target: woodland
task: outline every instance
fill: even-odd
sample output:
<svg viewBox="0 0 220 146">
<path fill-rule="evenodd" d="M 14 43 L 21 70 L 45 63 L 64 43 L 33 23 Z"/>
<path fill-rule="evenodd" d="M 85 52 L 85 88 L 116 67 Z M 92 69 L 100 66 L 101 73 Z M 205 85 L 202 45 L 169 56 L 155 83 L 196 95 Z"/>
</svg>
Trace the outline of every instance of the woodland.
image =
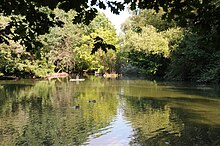
<svg viewBox="0 0 220 146">
<path fill-rule="evenodd" d="M 119 73 L 125 76 L 141 76 L 149 78 L 161 78 L 169 80 L 204 82 L 212 82 L 219 83 L 220 79 L 220 0 L 165 0 L 161 1 L 157 0 L 126 0 L 122 1 L 84 0 L 77 1 L 67 0 L 46 0 L 42 1 L 34 0 L 0 0 L 0 77 L 37 78 L 43 78 L 50 74 L 58 72 L 77 73 L 82 73 L 86 71 L 89 73 L 97 72 Z M 129 8 L 131 15 L 121 26 L 123 33 L 118 35 L 113 25 L 104 14 L 99 12 L 96 8 L 105 9 L 109 7 L 114 14 L 118 14 L 127 7 Z"/>
</svg>

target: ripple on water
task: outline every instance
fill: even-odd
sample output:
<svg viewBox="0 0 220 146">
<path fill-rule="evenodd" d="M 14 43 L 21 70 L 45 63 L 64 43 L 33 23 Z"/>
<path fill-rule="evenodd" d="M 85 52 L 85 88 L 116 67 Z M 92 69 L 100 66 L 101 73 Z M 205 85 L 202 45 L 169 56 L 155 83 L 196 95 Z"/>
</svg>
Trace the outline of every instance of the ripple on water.
<svg viewBox="0 0 220 146">
<path fill-rule="evenodd" d="M 130 124 L 130 122 L 126 121 L 122 114 L 122 113 L 119 112 L 113 122 L 111 122 L 110 126 L 100 129 L 100 131 L 99 132 L 92 135 L 90 135 L 89 139 L 85 144 L 85 145 L 96 146 L 111 145 L 124 146 L 129 145 L 129 140 L 130 142 L 132 132 L 133 130 Z"/>
</svg>

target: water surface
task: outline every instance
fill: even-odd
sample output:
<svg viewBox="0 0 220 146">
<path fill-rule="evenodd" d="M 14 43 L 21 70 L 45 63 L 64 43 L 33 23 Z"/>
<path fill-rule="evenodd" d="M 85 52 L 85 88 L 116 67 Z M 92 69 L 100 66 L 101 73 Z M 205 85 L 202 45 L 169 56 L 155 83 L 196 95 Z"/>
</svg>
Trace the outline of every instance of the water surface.
<svg viewBox="0 0 220 146">
<path fill-rule="evenodd" d="M 83 82 L 69 82 L 68 79 L 60 80 L 43 81 L 29 80 L 7 81 L 0 81 L 0 145 L 4 146 L 23 145 L 37 146 L 80 145 L 87 145 L 96 146 L 111 145 L 124 146 L 128 145 L 137 146 L 160 146 L 169 145 L 180 146 L 197 145 L 201 146 L 210 145 L 220 145 L 220 95 L 219 88 L 215 86 L 202 85 L 186 83 L 181 83 L 161 82 L 142 80 L 106 80 L 93 77 Z M 88 102 L 93 99 L 97 102 Z"/>
</svg>

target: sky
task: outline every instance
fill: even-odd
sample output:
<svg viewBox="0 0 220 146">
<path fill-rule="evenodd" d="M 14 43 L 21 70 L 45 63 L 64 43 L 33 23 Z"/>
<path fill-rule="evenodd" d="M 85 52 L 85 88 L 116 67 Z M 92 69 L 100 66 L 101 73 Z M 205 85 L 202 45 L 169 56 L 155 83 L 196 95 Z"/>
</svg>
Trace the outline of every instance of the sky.
<svg viewBox="0 0 220 146">
<path fill-rule="evenodd" d="M 121 31 L 121 28 L 120 30 L 121 25 L 130 15 L 127 9 L 126 9 L 123 11 L 119 13 L 121 14 L 117 15 L 112 13 L 109 8 L 106 8 L 106 10 L 98 10 L 102 12 L 103 12 L 110 21 L 112 22 L 116 29 L 118 35 Z"/>
</svg>

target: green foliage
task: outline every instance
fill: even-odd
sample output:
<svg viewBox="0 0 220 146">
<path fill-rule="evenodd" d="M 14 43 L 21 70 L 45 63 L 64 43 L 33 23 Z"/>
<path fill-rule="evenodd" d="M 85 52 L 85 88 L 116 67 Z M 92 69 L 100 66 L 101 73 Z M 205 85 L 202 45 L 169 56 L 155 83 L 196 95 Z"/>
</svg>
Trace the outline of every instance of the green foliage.
<svg viewBox="0 0 220 146">
<path fill-rule="evenodd" d="M 91 54 L 95 54 L 93 53 L 97 52 L 97 51 L 100 47 L 102 51 L 103 50 L 106 54 L 107 53 L 107 49 L 109 49 L 116 50 L 115 46 L 110 44 L 106 44 L 103 40 L 103 39 L 98 36 L 96 38 L 95 36 L 94 43 L 94 48 L 92 50 Z"/>
<path fill-rule="evenodd" d="M 127 29 L 126 34 L 123 41 L 123 50 L 124 54 L 127 54 L 124 59 L 120 59 L 124 62 L 122 69 L 121 67 L 122 72 L 126 72 L 129 71 L 134 73 L 143 74 L 149 77 L 150 76 L 160 76 L 160 77 L 164 76 L 167 70 L 168 65 L 170 61 L 170 55 L 171 51 L 175 49 L 176 41 L 177 43 L 180 39 L 182 31 L 182 30 L 178 28 L 174 28 L 164 31 L 162 31 L 158 32 L 154 26 L 145 24 L 141 28 L 141 32 L 138 32 L 134 31 L 132 27 L 128 31 Z M 136 20 L 139 17 L 142 19 L 143 15 L 138 16 L 134 16 Z M 151 21 L 153 16 L 150 16 L 152 17 L 147 18 L 151 20 L 146 20 L 146 22 L 150 22 Z M 133 25 L 132 21 L 129 21 L 132 23 L 129 25 Z M 127 64 L 125 61 L 122 60 L 127 60 Z M 130 71 L 132 70 L 137 70 L 135 71 Z M 133 16 L 130 18 L 133 19 Z M 163 25 L 165 24 L 161 24 L 161 26 Z M 136 22 L 133 23 L 136 24 Z"/>
<path fill-rule="evenodd" d="M 45 34 L 49 32 L 50 27 L 59 26 L 63 26 L 63 21 L 52 11 L 56 8 L 62 9 L 67 12 L 74 9 L 77 13 L 73 19 L 73 23 L 83 23 L 88 25 L 97 15 L 97 9 L 92 6 L 97 6 L 102 9 L 109 7 L 113 13 L 117 14 L 121 11 L 125 9 L 125 5 L 128 5 L 131 10 L 136 10 L 137 14 L 140 9 L 153 9 L 158 13 L 162 8 L 165 13 L 162 13 L 163 18 L 170 20 L 174 19 L 179 25 L 184 26 L 188 26 L 193 28 L 198 31 L 203 32 L 209 32 L 216 28 L 219 30 L 219 13 L 220 15 L 219 6 L 219 2 L 215 0 L 205 1 L 198 0 L 190 1 L 186 0 L 180 1 L 173 0 L 153 1 L 138 1 L 128 0 L 121 2 L 108 0 L 105 2 L 102 0 L 91 0 L 93 1 L 86 0 L 78 1 L 68 0 L 64 0 L 61 2 L 57 0 L 53 1 L 49 0 L 40 1 L 32 0 L 19 0 L 9 1 L 5 0 L 1 2 L 0 9 L 1 15 L 8 16 L 13 16 L 8 26 L 1 30 L 0 43 L 4 42 L 9 43 L 7 37 L 15 41 L 20 40 L 20 44 L 27 46 L 27 51 L 34 52 L 38 49 L 41 44 L 37 39 L 38 36 Z M 155 25 L 154 20 L 158 21 L 157 16 L 155 19 L 151 19 L 151 25 Z M 154 11 L 149 13 L 145 13 L 146 15 L 150 14 L 154 14 Z M 17 16 L 22 16 L 22 19 L 17 19 Z M 139 31 L 139 27 L 134 27 Z"/>
<path fill-rule="evenodd" d="M 75 61 L 74 52 L 73 48 L 79 46 L 79 45 L 81 41 L 82 29 L 77 25 L 73 25 L 72 22 L 72 17 L 77 13 L 73 11 L 69 11 L 68 14 L 61 10 L 55 8 L 54 12 L 65 24 L 62 28 L 58 27 L 55 27 L 51 28 L 50 33 L 45 35 L 40 36 L 40 41 L 42 42 L 43 46 L 43 51 L 45 55 L 49 62 L 54 63 L 55 67 L 56 65 L 55 71 L 64 71 L 68 72 L 74 68 Z"/>
<path fill-rule="evenodd" d="M 12 2 L 5 1 L 1 2 L 1 6 L 0 9 L 1 13 L 6 16 L 13 16 L 9 24 L 6 28 L 2 30 L 0 40 L 0 42 L 7 42 L 7 39 L 4 38 L 10 35 L 9 34 L 13 36 L 9 38 L 16 41 L 21 39 L 21 44 L 25 45 L 28 49 L 28 51 L 34 51 L 34 49 L 38 49 L 38 47 L 41 43 L 37 40 L 37 36 L 42 35 L 49 32 L 49 28 L 51 27 L 58 26 L 62 26 L 63 22 L 51 11 L 57 7 L 58 7 L 66 11 L 69 11 L 70 9 L 74 9 L 78 12 L 79 12 L 75 20 L 78 20 L 80 17 L 80 21 L 88 22 L 94 18 L 96 13 L 96 9 L 87 9 L 88 7 L 86 1 L 82 1 L 78 2 L 66 0 L 61 3 L 59 3 L 59 1 L 31 1 L 20 0 L 16 0 Z M 18 19 L 17 19 L 16 15 L 19 16 L 23 16 L 26 18 Z M 13 28 L 15 28 L 15 31 L 12 31 Z M 86 19 L 83 18 L 85 15 Z"/>
<path fill-rule="evenodd" d="M 132 50 L 133 49 L 140 51 L 143 51 L 147 53 L 157 54 L 161 53 L 164 54 L 165 57 L 169 56 L 170 51 L 169 53 L 168 43 L 167 39 L 163 37 L 163 35 L 157 32 L 155 28 L 152 26 L 142 27 L 142 31 L 141 33 L 137 33 L 132 31 L 129 31 L 126 35 L 125 43 L 125 47 Z"/>
<path fill-rule="evenodd" d="M 17 43 L 10 41 L 10 45 L 1 45 L 1 71 L 5 75 L 15 75 L 21 77 L 44 77 L 48 74 L 54 72 L 60 71 L 71 72 L 81 72 L 84 70 L 111 70 L 111 71 L 115 70 L 116 51 L 118 50 L 117 41 L 116 31 L 110 21 L 102 14 L 98 14 L 96 18 L 87 26 L 83 24 L 72 24 L 72 18 L 76 15 L 76 11 L 70 11 L 67 13 L 59 9 L 55 9 L 51 13 L 55 14 L 59 19 L 65 23 L 62 28 L 60 27 L 54 27 L 50 29 L 49 33 L 44 35 L 40 35 L 37 39 L 43 46 L 37 50 L 28 53 L 26 46 L 22 46 Z M 2 26 L 7 27 L 7 22 L 5 17 L 3 22 L 2 20 Z M 115 50 L 107 52 L 106 48 L 111 48 Z M 47 9 L 42 9 L 42 11 L 47 11 Z M 93 51 L 94 49 L 98 49 L 94 52 Z M 93 53 L 91 56 L 91 51 Z"/>
<path fill-rule="evenodd" d="M 16 74 L 20 76 L 45 76 L 46 73 L 56 71 L 65 71 L 67 72 L 87 70 L 99 70 L 112 72 L 116 70 L 130 70 L 138 68 L 142 72 L 149 75 L 164 75 L 167 69 L 159 67 L 166 66 L 171 61 L 167 77 L 182 80 L 215 81 L 219 81 L 219 44 L 220 28 L 219 17 L 220 13 L 219 8 L 219 2 L 215 0 L 205 1 L 196 0 L 194 1 L 177 1 L 171 0 L 159 1 L 137 1 L 127 0 L 123 2 L 111 1 L 93 0 L 90 2 L 87 0 L 80 1 L 64 0 L 62 2 L 46 0 L 42 1 L 28 0 L 15 0 L 11 2 L 3 1 L 0 5 L 1 16 L 0 29 L 0 34 L 1 52 L 0 57 L 1 63 L 0 68 L 0 74 L 11 75 Z M 97 13 L 97 9 L 92 7 L 95 5 L 104 10 L 108 5 L 112 12 L 117 14 L 128 5 L 131 10 L 135 10 L 134 14 L 122 27 L 126 34 L 122 44 L 122 49 L 120 51 L 114 27 L 104 15 Z M 140 62 L 136 57 L 129 62 L 127 62 L 133 50 L 140 59 Z M 181 25 L 184 29 L 176 28 Z M 12 44 L 12 42 L 17 45 L 15 48 Z M 184 35 L 183 30 L 188 30 Z M 161 60 L 165 59 L 161 66 Z M 22 49 L 18 51 L 17 47 Z M 108 51 L 106 49 L 114 49 Z M 73 25 L 72 22 L 77 23 Z"/>
<path fill-rule="evenodd" d="M 203 36 L 193 33 L 191 33 L 187 32 L 179 45 L 173 53 L 172 52 L 171 58 L 171 62 L 170 71 L 168 75 L 167 73 L 167 77 L 174 79 L 181 80 L 189 80 L 203 82 L 211 82 L 209 81 L 219 82 L 219 73 L 220 69 L 219 67 L 220 55 L 218 49 L 215 49 L 215 45 L 214 43 L 209 41 L 210 37 L 210 36 L 203 35 Z"/>
<path fill-rule="evenodd" d="M 124 32 L 126 33 L 123 44 L 123 47 L 125 54 L 128 53 L 127 60 L 131 60 L 127 64 L 128 68 L 138 69 L 137 73 L 141 72 L 149 76 L 156 75 L 166 75 L 165 78 L 179 80 L 186 80 L 204 82 L 208 82 L 212 81 L 219 82 L 219 44 L 217 40 L 219 40 L 219 25 L 210 25 L 209 28 L 205 27 L 200 29 L 196 34 L 194 26 L 185 28 L 172 27 L 176 25 L 175 23 L 170 25 L 167 21 L 161 19 L 166 13 L 160 10 L 156 15 L 154 10 L 145 10 L 139 12 L 135 15 L 131 16 L 129 20 L 123 25 Z M 181 24 L 191 25 L 191 20 L 187 20 L 187 24 L 183 23 Z M 124 61 L 123 69 L 126 70 L 126 62 Z M 202 22 L 197 25 L 201 27 L 203 22 Z M 207 3 L 207 7 L 211 6 L 209 5 L 212 3 Z M 175 22 L 179 23 L 180 18 Z M 215 9 L 213 6 L 211 9 Z M 202 17 L 205 18 L 206 16 Z"/>
<path fill-rule="evenodd" d="M 129 30 L 132 30 L 136 32 L 141 32 L 143 27 L 145 27 L 151 25 L 156 28 L 157 31 L 162 31 L 167 30 L 167 29 L 175 26 L 175 25 L 174 21 L 170 22 L 166 21 L 168 20 L 163 20 L 162 17 L 163 16 L 165 12 L 162 10 L 161 10 L 158 12 L 152 9 L 148 9 L 150 10 L 141 10 L 137 13 L 139 14 L 133 14 L 131 18 L 126 21 L 122 26 L 122 30 L 125 32 Z"/>
<path fill-rule="evenodd" d="M 175 51 L 177 47 L 178 47 L 184 36 L 184 29 L 182 28 L 177 27 L 177 29 L 175 26 L 174 28 L 170 28 L 162 32 L 161 33 L 164 38 L 165 36 L 165 39 L 167 39 L 169 43 L 168 42 L 169 51 L 171 52 Z"/>
<path fill-rule="evenodd" d="M 83 42 L 78 51 L 78 58 L 80 61 L 75 65 L 80 69 L 88 69 L 91 71 L 98 70 L 103 72 L 108 70 L 109 72 L 115 71 L 116 65 L 116 58 L 117 58 L 116 54 L 119 49 L 118 42 L 118 38 L 116 34 L 116 30 L 115 29 L 111 23 L 106 17 L 105 15 L 100 13 L 97 16 L 88 26 L 84 28 L 86 31 L 82 38 Z"/>
<path fill-rule="evenodd" d="M 23 47 L 16 43 L 11 42 L 11 44 L 10 46 L 3 44 L 1 44 L 0 57 L 1 64 L 0 65 L 0 72 L 1 72 L 5 75 L 13 75 L 25 78 L 28 77 L 34 77 L 32 76 L 39 77 L 44 77 L 49 73 L 53 72 L 54 68 L 53 64 L 48 63 L 46 59 L 44 59 L 46 58 L 33 60 L 33 56 L 30 55 L 30 53 L 24 51 Z"/>
<path fill-rule="evenodd" d="M 114 58 L 110 64 L 105 62 L 114 56 L 116 56 L 114 51 L 106 50 L 111 48 L 116 51 L 117 43 L 117 37 L 114 28 L 111 23 L 103 14 L 99 13 L 95 19 L 88 26 L 81 24 L 72 24 L 72 17 L 77 13 L 73 11 L 69 11 L 68 13 L 58 9 L 55 9 L 54 12 L 65 24 L 63 28 L 57 27 L 51 28 L 50 33 L 46 35 L 41 36 L 40 39 L 44 46 L 43 50 L 48 61 L 53 62 L 56 67 L 54 71 L 77 72 L 81 72 L 84 70 L 89 70 L 91 71 L 96 70 L 100 70 L 112 68 L 114 70 L 114 62 Z M 98 51 L 100 53 L 94 53 Z"/>
<path fill-rule="evenodd" d="M 169 59 L 165 58 L 162 53 L 155 54 L 151 53 L 147 53 L 143 51 L 132 50 L 129 52 L 128 61 L 129 62 L 138 69 L 137 71 L 141 74 L 147 75 L 149 77 L 156 76 L 160 76 L 160 77 L 164 76 L 166 70 L 169 62 Z"/>
</svg>

